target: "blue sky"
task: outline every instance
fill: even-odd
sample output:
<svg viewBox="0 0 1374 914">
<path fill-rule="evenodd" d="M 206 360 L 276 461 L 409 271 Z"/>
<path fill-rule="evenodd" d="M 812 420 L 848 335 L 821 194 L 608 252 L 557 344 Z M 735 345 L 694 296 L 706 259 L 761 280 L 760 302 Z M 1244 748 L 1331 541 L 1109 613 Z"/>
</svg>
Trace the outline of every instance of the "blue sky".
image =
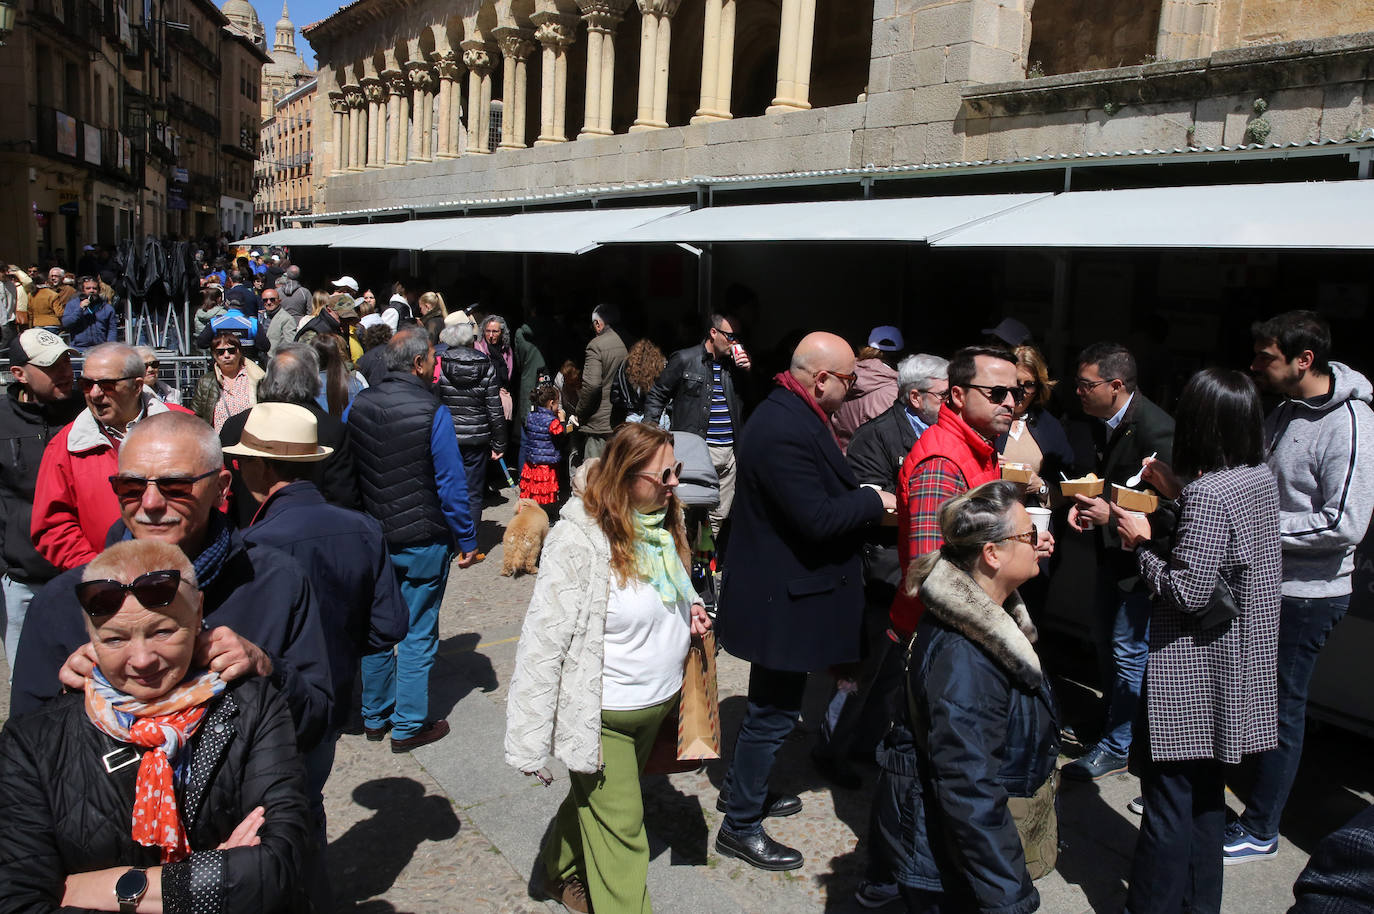
<svg viewBox="0 0 1374 914">
<path fill-rule="evenodd" d="M 342 4 L 339 0 L 288 0 L 288 5 L 290 18 L 297 27 L 296 46 L 309 68 L 315 69 L 315 56 L 309 44 L 300 33 L 301 27 L 325 18 L 339 9 Z M 269 45 L 273 43 L 275 22 L 280 18 L 282 6 L 281 0 L 251 0 L 264 27 Z M 221 7 L 223 0 L 215 0 Z"/>
</svg>

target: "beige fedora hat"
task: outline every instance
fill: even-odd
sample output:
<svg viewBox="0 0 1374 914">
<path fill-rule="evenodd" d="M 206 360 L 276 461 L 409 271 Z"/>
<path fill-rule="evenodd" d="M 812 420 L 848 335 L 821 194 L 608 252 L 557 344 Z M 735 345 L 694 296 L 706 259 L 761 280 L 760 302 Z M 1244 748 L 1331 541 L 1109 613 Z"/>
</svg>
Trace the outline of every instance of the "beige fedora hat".
<svg viewBox="0 0 1374 914">
<path fill-rule="evenodd" d="M 311 462 L 323 460 L 333 453 L 333 448 L 318 445 L 318 427 L 316 418 L 308 409 L 294 404 L 272 402 L 256 404 L 250 411 L 238 443 L 222 449 L 227 454 L 297 462 Z"/>
</svg>

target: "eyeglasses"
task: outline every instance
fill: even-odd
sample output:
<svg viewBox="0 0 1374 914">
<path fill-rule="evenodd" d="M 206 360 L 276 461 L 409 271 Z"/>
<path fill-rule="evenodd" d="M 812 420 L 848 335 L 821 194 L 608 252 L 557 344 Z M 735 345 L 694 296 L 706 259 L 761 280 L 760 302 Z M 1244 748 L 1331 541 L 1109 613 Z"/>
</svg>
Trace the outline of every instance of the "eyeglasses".
<svg viewBox="0 0 1374 914">
<path fill-rule="evenodd" d="M 278 301 L 278 297 L 274 296 L 261 295 L 261 301 L 265 303 Z"/>
<path fill-rule="evenodd" d="M 840 379 L 845 383 L 847 389 L 853 385 L 857 380 L 857 373 L 845 373 L 824 369 L 823 370 L 825 373 Z"/>
<path fill-rule="evenodd" d="M 1075 388 L 1077 391 L 1088 392 L 1103 384 L 1110 383 L 1112 379 L 1102 379 L 1095 381 L 1091 381 L 1078 377 L 1075 381 Z"/>
<path fill-rule="evenodd" d="M 217 347 L 212 350 L 216 355 L 227 354 L 234 354 L 240 351 L 238 347 Z"/>
<path fill-rule="evenodd" d="M 159 608 L 168 606 L 174 600 L 182 579 L 179 570 L 169 569 L 142 574 L 127 584 L 116 580 L 106 579 L 84 581 L 76 585 L 76 597 L 83 608 L 91 617 L 108 616 L 117 613 L 123 604 L 126 594 L 132 594 L 139 603 L 148 608 Z"/>
<path fill-rule="evenodd" d="M 670 479 L 675 479 L 680 481 L 684 467 L 683 463 L 679 461 L 674 465 L 663 469 L 661 473 L 641 472 L 634 474 L 659 483 L 664 486 L 670 485 Z"/>
<path fill-rule="evenodd" d="M 998 385 L 994 386 L 971 384 L 961 385 L 963 386 L 980 390 L 992 404 L 999 405 L 1003 404 L 1009 395 L 1015 405 L 1022 402 L 1027 392 L 1018 386 L 1010 387 Z"/>
<path fill-rule="evenodd" d="M 1032 546 L 1036 546 L 1038 539 L 1038 531 L 1034 526 L 1031 529 L 1022 533 L 1002 538 L 999 542 L 1020 541 Z"/>
<path fill-rule="evenodd" d="M 78 383 L 83 393 L 89 393 L 98 385 L 103 393 L 108 395 L 113 393 L 118 383 L 131 380 L 142 380 L 143 374 L 107 379 L 99 379 L 84 377 L 78 378 Z"/>
<path fill-rule="evenodd" d="M 117 498 L 122 501 L 129 501 L 141 499 L 148 485 L 155 485 L 164 499 L 184 501 L 189 500 L 193 497 L 193 488 L 195 483 L 219 473 L 220 467 L 195 476 L 173 476 L 150 478 L 132 475 L 111 475 L 108 479 Z"/>
<path fill-rule="evenodd" d="M 942 390 L 928 389 L 918 389 L 918 393 L 931 396 L 942 401 L 948 396 L 948 387 Z"/>
</svg>

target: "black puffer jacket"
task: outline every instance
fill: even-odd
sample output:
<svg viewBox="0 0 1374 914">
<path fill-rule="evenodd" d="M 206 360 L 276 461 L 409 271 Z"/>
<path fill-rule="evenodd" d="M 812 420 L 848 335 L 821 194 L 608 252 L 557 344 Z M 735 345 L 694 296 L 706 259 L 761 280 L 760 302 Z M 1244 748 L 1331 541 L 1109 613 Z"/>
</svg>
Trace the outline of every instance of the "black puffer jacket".
<svg viewBox="0 0 1374 914">
<path fill-rule="evenodd" d="M 188 748 L 190 764 L 175 793 L 193 853 L 187 859 L 162 867 L 163 910 L 173 914 L 212 910 L 223 914 L 310 911 L 301 888 L 311 836 L 302 771 L 285 697 L 264 679 L 254 678 L 233 684 L 213 702 Z M 137 760 L 140 751 L 105 735 L 87 719 L 82 693 L 61 695 L 27 718 L 10 720 L 0 738 L 0 846 L 0 914 L 58 911 L 66 875 L 118 866 L 157 866 L 159 850 L 135 844 L 130 832 L 138 764 L 117 765 L 122 760 Z M 257 805 L 265 808 L 258 846 L 223 851 L 214 850 Z"/>
<path fill-rule="evenodd" d="M 1036 633 L 1020 597 L 1013 595 L 1005 608 L 995 604 L 970 576 L 942 559 L 921 586 L 920 595 L 928 608 L 917 629 L 907 669 L 908 711 L 915 748 L 917 776 L 902 829 L 905 858 L 894 874 L 900 882 L 926 891 L 946 891 L 972 909 L 1017 914 L 1038 910 L 1039 897 L 1027 872 L 1022 845 L 1006 800 L 1033 795 L 1053 773 L 1059 747 L 1056 705 L 1031 642 Z"/>
<path fill-rule="evenodd" d="M 447 349 L 441 360 L 441 377 L 438 389 L 441 400 L 453 416 L 458 443 L 464 447 L 489 446 L 492 451 L 504 453 L 507 446 L 508 434 L 499 392 L 500 383 L 492 362 L 485 354 L 465 346 Z"/>
<path fill-rule="evenodd" d="M 32 506 L 39 467 L 48 441 L 84 409 L 84 399 L 76 394 L 64 401 L 52 404 L 26 403 L 18 400 L 19 384 L 11 384 L 0 402 L 0 452 L 0 550 L 11 578 L 36 588 L 56 575 L 58 570 L 35 551 L 30 533 Z"/>
</svg>

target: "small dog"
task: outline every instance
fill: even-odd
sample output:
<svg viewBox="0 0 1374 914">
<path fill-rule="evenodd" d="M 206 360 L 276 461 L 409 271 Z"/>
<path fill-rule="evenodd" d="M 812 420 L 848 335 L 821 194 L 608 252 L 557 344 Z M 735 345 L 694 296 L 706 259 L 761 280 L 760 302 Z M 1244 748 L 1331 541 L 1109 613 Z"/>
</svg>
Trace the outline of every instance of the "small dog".
<svg viewBox="0 0 1374 914">
<path fill-rule="evenodd" d="M 532 574 L 538 572 L 538 563 L 544 541 L 549 529 L 549 520 L 544 508 L 533 500 L 522 498 L 519 502 L 514 516 L 508 525 L 502 540 L 503 548 L 502 576 L 511 576 L 520 570 Z"/>
</svg>

